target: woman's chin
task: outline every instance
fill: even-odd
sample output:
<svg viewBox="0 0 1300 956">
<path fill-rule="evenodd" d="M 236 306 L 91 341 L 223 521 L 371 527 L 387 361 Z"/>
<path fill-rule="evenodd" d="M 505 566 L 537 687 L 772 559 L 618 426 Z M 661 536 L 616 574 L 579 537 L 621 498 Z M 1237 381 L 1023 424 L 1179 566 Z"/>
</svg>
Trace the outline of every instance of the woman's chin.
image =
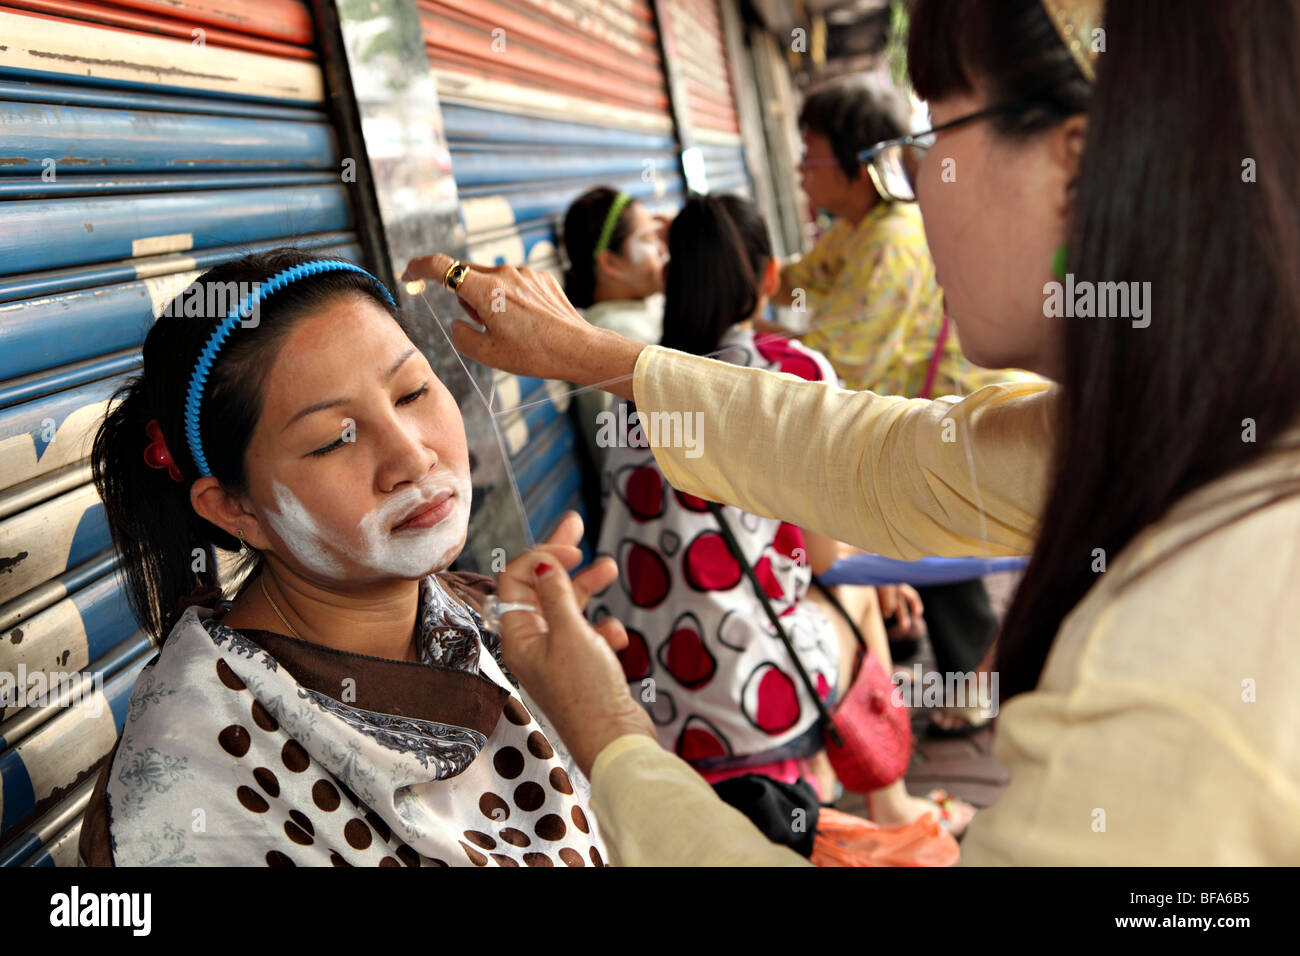
<svg viewBox="0 0 1300 956">
<path fill-rule="evenodd" d="M 972 365 L 986 369 L 999 369 L 1009 367 L 1006 363 L 1005 350 L 996 348 L 985 342 L 977 335 L 972 335 L 968 326 L 964 327 L 956 317 L 950 314 L 948 318 L 959 339 L 962 356 Z"/>
<path fill-rule="evenodd" d="M 452 564 L 456 561 L 463 551 L 467 543 L 467 534 L 460 542 L 437 559 L 433 566 L 427 573 L 438 573 L 449 569 Z"/>
<path fill-rule="evenodd" d="M 448 559 L 440 560 L 423 575 L 419 576 L 422 578 L 432 574 L 437 574 L 448 570 L 457 558 L 458 554 Z"/>
</svg>

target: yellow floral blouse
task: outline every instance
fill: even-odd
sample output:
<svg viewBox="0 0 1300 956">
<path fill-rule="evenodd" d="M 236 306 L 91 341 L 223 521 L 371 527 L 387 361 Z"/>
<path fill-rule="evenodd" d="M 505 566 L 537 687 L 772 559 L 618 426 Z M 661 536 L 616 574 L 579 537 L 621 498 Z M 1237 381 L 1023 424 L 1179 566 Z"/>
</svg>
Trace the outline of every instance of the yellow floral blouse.
<svg viewBox="0 0 1300 956">
<path fill-rule="evenodd" d="M 943 319 L 942 292 L 937 285 L 918 207 L 913 204 L 879 202 L 856 226 L 847 219 L 838 219 L 807 255 L 783 268 L 783 277 L 791 290 L 802 289 L 809 320 L 807 331 L 798 336 L 803 343 L 827 356 L 848 390 L 869 390 L 885 395 L 920 397 Z M 1036 380 L 1031 374 L 1013 370 L 986 370 L 973 365 L 963 356 L 954 326 L 951 322 L 931 395 L 968 394 L 990 383 Z M 801 297 L 795 292 L 796 309 Z"/>
</svg>

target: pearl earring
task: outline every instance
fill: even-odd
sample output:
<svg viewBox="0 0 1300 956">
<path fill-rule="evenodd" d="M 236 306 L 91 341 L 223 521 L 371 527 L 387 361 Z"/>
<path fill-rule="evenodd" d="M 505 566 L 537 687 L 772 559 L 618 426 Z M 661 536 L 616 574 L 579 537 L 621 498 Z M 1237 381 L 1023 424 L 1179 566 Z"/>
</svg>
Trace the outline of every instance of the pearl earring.
<svg viewBox="0 0 1300 956">
<path fill-rule="evenodd" d="M 242 556 L 246 554 L 248 549 L 243 539 L 242 533 L 242 529 L 237 529 L 237 533 L 240 543 L 240 549 L 238 553 Z"/>
</svg>

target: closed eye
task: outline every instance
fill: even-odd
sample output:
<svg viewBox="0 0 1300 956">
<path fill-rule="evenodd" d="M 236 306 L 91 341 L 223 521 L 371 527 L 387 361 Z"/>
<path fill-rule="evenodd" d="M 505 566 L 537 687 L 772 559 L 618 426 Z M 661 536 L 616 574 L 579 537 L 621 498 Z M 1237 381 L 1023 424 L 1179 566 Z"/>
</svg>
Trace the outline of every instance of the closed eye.
<svg viewBox="0 0 1300 956">
<path fill-rule="evenodd" d="M 318 457 L 326 454 L 340 447 L 345 443 L 341 436 L 338 440 L 328 445 L 314 451 L 310 452 L 310 455 Z"/>
<path fill-rule="evenodd" d="M 399 405 L 409 404 L 417 400 L 428 391 L 427 383 L 416 390 L 402 397 L 398 402 Z"/>
<path fill-rule="evenodd" d="M 398 401 L 397 405 L 407 405 L 419 400 L 428 390 L 427 382 L 419 388 L 401 397 Z M 333 451 L 345 444 L 345 440 L 341 437 L 333 442 L 309 453 L 312 457 L 320 457 Z"/>
</svg>

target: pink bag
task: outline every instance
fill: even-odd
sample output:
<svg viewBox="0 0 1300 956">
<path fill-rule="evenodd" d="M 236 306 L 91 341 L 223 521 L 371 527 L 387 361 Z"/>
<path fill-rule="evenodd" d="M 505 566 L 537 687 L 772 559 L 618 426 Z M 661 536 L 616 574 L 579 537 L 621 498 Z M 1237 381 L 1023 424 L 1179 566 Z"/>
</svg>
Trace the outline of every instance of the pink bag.
<svg viewBox="0 0 1300 956">
<path fill-rule="evenodd" d="M 848 791 L 867 793 L 884 787 L 903 776 L 909 764 L 913 741 L 909 715 L 879 659 L 864 644 L 857 656 L 857 672 L 847 694 L 828 714 L 824 709 L 826 753 L 837 777 Z M 862 641 L 854 625 L 855 635 Z M 831 593 L 823 588 L 829 598 Z"/>
</svg>

